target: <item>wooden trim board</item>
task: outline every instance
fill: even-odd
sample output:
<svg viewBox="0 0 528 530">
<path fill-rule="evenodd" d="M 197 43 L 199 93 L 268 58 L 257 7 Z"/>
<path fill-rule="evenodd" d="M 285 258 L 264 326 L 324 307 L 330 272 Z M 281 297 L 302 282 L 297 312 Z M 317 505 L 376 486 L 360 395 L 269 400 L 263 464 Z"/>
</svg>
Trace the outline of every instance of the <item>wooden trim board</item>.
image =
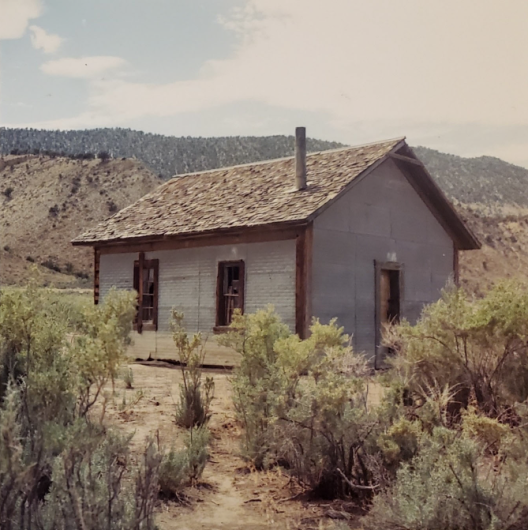
<svg viewBox="0 0 528 530">
<path fill-rule="evenodd" d="M 100 251 L 94 248 L 94 294 L 93 292 L 94 300 L 94 305 L 99 305 L 100 289 Z"/>
<path fill-rule="evenodd" d="M 111 242 L 107 243 L 102 242 L 94 243 L 94 247 L 99 249 L 102 254 L 149 252 L 164 250 L 175 250 L 179 249 L 239 244 L 244 243 L 254 243 L 276 241 L 294 239 L 305 229 L 307 223 L 297 224 L 293 226 L 257 230 L 251 229 L 227 233 L 220 233 L 203 235 L 185 236 L 170 238 L 163 238 L 140 241 Z"/>
<path fill-rule="evenodd" d="M 296 274 L 295 317 L 296 317 L 295 330 L 301 339 L 306 339 L 309 333 L 309 328 L 311 317 L 311 288 L 312 266 L 313 232 L 313 225 L 309 224 L 306 228 L 296 239 Z"/>
</svg>

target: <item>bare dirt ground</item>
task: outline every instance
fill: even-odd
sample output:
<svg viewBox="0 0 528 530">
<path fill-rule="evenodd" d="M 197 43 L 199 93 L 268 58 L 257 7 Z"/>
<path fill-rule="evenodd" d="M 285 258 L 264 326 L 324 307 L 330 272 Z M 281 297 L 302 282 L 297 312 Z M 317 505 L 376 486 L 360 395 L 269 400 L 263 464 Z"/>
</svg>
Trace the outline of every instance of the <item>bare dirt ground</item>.
<svg viewBox="0 0 528 530">
<path fill-rule="evenodd" d="M 346 503 L 311 500 L 287 475 L 277 469 L 265 472 L 252 470 L 239 455 L 240 439 L 242 433 L 235 420 L 231 397 L 231 389 L 228 372 L 207 371 L 215 380 L 215 397 L 212 404 L 210 459 L 199 484 L 185 490 L 185 503 L 160 501 L 157 521 L 161 530 L 246 529 L 330 529 L 346 521 L 354 527 L 354 516 L 348 513 Z M 178 398 L 181 375 L 180 369 L 163 363 L 143 364 L 131 364 L 134 380 L 134 389 L 125 389 L 122 381 L 117 382 L 114 400 L 107 408 L 106 420 L 118 426 L 128 433 L 134 433 L 131 450 L 139 458 L 147 437 L 158 436 L 162 446 L 182 445 L 183 430 L 174 423 L 175 404 Z"/>
</svg>

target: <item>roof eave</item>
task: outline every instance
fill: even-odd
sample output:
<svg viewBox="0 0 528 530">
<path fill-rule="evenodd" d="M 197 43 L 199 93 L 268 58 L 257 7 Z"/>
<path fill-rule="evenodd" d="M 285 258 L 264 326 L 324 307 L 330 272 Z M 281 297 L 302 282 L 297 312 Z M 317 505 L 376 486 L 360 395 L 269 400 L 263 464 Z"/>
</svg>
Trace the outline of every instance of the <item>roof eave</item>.
<svg viewBox="0 0 528 530">
<path fill-rule="evenodd" d="M 237 226 L 219 229 L 205 230 L 207 231 L 188 232 L 177 234 L 171 234 L 151 235 L 125 238 L 105 239 L 97 239 L 86 241 L 72 239 L 71 244 L 74 246 L 100 247 L 147 243 L 175 241 L 180 241 L 186 239 L 194 239 L 207 238 L 213 236 L 226 236 L 252 232 L 272 231 L 272 230 L 300 228 L 305 227 L 308 223 L 307 219 L 300 219 L 254 225 Z"/>
<path fill-rule="evenodd" d="M 395 149 L 388 156 L 393 160 L 430 209 L 439 217 L 446 230 L 452 238 L 458 250 L 477 250 L 481 248 L 481 243 L 465 222 L 424 165 L 406 143 L 403 147 L 405 152 L 403 156 L 396 152 L 402 148 Z"/>
<path fill-rule="evenodd" d="M 407 145 L 405 137 L 402 137 L 394 147 L 384 155 L 375 161 L 347 184 L 335 197 L 328 201 L 308 216 L 307 220 L 311 222 L 313 221 L 350 190 L 351 188 L 355 186 L 369 174 L 386 161 L 390 155 L 392 153 Z"/>
</svg>

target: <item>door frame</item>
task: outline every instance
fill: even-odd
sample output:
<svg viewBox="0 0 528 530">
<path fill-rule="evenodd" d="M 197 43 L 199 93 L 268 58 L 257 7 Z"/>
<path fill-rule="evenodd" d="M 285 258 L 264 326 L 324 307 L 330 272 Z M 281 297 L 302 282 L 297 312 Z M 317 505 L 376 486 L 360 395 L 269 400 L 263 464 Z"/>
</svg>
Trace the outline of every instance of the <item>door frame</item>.
<svg viewBox="0 0 528 530">
<path fill-rule="evenodd" d="M 403 315 L 404 287 L 404 264 L 400 262 L 390 261 L 384 261 L 374 260 L 375 284 L 375 350 L 374 365 L 375 369 L 381 369 L 383 359 L 386 353 L 386 348 L 381 345 L 382 334 L 381 327 L 381 274 L 383 270 L 395 271 L 399 271 L 400 309 L 399 313 L 401 319 Z"/>
</svg>

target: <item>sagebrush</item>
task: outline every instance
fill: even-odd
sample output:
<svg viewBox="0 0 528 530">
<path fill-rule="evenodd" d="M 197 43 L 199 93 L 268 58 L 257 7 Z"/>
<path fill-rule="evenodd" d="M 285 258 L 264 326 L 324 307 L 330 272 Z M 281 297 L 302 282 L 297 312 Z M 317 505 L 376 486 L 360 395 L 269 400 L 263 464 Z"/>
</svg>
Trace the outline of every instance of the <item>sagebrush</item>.
<svg viewBox="0 0 528 530">
<path fill-rule="evenodd" d="M 65 316 L 64 306 L 52 292 L 30 284 L 25 289 L 0 290 L 0 368 L 1 378 L 0 415 L 0 528 L 7 530 L 44 529 L 117 529 L 151 530 L 155 528 L 154 510 L 158 492 L 158 472 L 161 459 L 161 452 L 151 444 L 146 446 L 142 463 L 138 465 L 133 463 L 129 455 L 129 439 L 102 425 L 102 416 L 95 412 L 94 406 L 102 396 L 103 388 L 117 377 L 123 360 L 134 313 L 134 294 L 110 292 L 101 306 L 80 308 L 74 323 Z"/>
</svg>

